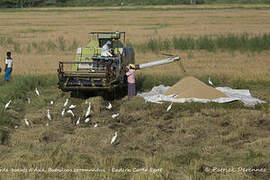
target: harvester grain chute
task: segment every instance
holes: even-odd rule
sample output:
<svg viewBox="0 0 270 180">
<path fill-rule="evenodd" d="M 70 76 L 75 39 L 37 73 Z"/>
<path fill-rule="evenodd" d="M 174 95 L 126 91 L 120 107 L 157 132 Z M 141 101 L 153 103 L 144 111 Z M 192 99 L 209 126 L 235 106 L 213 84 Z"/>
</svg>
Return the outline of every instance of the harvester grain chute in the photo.
<svg viewBox="0 0 270 180">
<path fill-rule="evenodd" d="M 90 32 L 90 40 L 87 46 L 78 48 L 75 58 L 75 61 L 69 62 L 59 61 L 58 77 L 59 81 L 58 84 L 60 89 L 64 91 L 81 91 L 102 90 L 111 90 L 118 87 L 122 87 L 126 85 L 126 78 L 125 74 L 126 70 L 126 66 L 130 64 L 135 64 L 135 53 L 133 48 L 125 46 L 125 32 Z M 136 65 L 137 70 L 173 62 L 181 60 L 179 56 L 171 57 L 162 60 Z M 110 43 L 110 51 L 111 55 L 107 56 L 102 56 L 103 46 Z"/>
</svg>

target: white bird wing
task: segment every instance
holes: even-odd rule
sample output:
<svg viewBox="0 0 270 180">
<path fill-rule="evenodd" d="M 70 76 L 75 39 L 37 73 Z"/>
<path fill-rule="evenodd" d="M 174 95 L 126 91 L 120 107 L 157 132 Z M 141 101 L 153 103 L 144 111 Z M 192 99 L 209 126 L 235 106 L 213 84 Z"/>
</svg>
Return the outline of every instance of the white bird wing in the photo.
<svg viewBox="0 0 270 180">
<path fill-rule="evenodd" d="M 213 86 L 214 86 L 214 85 L 211 80 L 209 76 L 208 81 L 208 83 Z"/>
<path fill-rule="evenodd" d="M 70 105 L 69 109 L 72 109 L 76 107 L 76 105 Z"/>
<path fill-rule="evenodd" d="M 167 111 L 168 112 L 172 107 L 172 103 L 168 106 Z"/>
<path fill-rule="evenodd" d="M 64 104 L 64 107 L 68 106 L 67 105 L 69 100 L 67 98 Z"/>
<path fill-rule="evenodd" d="M 25 119 L 25 123 L 28 127 L 29 125 L 29 123 L 27 119 Z"/>
<path fill-rule="evenodd" d="M 111 144 L 113 144 L 115 141 L 117 137 L 117 131 L 111 140 Z"/>
<path fill-rule="evenodd" d="M 75 116 L 73 112 L 71 111 L 73 110 L 69 110 L 66 112 L 72 114 L 73 118 Z"/>
<path fill-rule="evenodd" d="M 50 121 L 51 120 L 51 116 L 49 112 L 49 109 L 47 112 L 47 117 Z"/>
<path fill-rule="evenodd" d="M 90 118 L 89 117 L 85 119 L 85 123 L 89 122 Z"/>
<path fill-rule="evenodd" d="M 88 117 L 90 115 L 91 109 L 91 105 L 90 102 L 85 116 L 86 117 Z"/>
<path fill-rule="evenodd" d="M 76 123 L 76 125 L 79 125 L 80 121 L 80 116 Z"/>
<path fill-rule="evenodd" d="M 61 113 L 62 117 L 64 116 L 65 110 L 64 108 Z"/>
<path fill-rule="evenodd" d="M 113 108 L 112 107 L 111 103 L 109 101 L 109 105 L 105 108 L 109 109 Z"/>
<path fill-rule="evenodd" d="M 115 114 L 114 115 L 113 113 L 112 118 L 115 118 L 119 116 L 119 113 Z"/>
<path fill-rule="evenodd" d="M 37 88 L 36 87 L 35 91 L 38 96 L 40 96 L 40 94 Z"/>
<path fill-rule="evenodd" d="M 7 104 L 6 102 L 5 109 L 7 109 L 11 102 L 11 99 Z"/>
</svg>

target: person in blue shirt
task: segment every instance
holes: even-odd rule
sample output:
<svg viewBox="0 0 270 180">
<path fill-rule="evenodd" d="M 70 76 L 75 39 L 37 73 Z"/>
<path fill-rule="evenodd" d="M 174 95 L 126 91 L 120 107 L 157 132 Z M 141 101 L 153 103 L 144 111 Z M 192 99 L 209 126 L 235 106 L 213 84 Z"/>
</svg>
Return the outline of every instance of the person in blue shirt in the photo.
<svg viewBox="0 0 270 180">
<path fill-rule="evenodd" d="M 7 52 L 7 57 L 5 61 L 5 67 L 4 72 L 5 70 L 4 79 L 4 80 L 9 81 L 11 77 L 11 75 L 13 64 L 13 60 L 11 56 L 11 52 Z"/>
</svg>

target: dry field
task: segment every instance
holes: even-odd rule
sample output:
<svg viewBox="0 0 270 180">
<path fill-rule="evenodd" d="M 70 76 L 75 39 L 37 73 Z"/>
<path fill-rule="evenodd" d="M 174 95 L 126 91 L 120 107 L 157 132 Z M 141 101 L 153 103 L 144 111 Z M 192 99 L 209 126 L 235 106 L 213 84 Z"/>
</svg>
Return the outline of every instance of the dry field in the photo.
<svg viewBox="0 0 270 180">
<path fill-rule="evenodd" d="M 0 179 L 64 179 L 155 180 L 172 179 L 170 180 L 213 179 L 249 180 L 258 179 L 268 180 L 270 176 L 270 157 L 269 153 L 270 143 L 270 108 L 269 103 L 251 108 L 244 107 L 240 102 L 234 102 L 225 104 L 203 103 L 193 103 L 173 104 L 171 111 L 167 112 L 168 103 L 159 104 L 147 103 L 140 97 L 136 97 L 129 101 L 125 98 L 110 101 L 114 107 L 107 111 L 108 100 L 100 97 L 90 97 L 87 101 L 93 103 L 90 123 L 84 123 L 84 116 L 88 106 L 83 99 L 70 97 L 70 95 L 57 89 L 54 77 L 59 60 L 72 61 L 76 50 L 69 50 L 69 46 L 75 41 L 81 46 L 87 44 L 89 31 L 126 31 L 128 41 L 139 45 L 153 37 L 163 39 L 190 35 L 196 37 L 209 34 L 245 33 L 254 34 L 269 33 L 270 25 L 270 15 L 269 6 L 264 5 L 260 6 L 255 5 L 241 6 L 222 5 L 218 6 L 160 6 L 144 8 L 140 7 L 108 8 L 38 8 L 19 10 L 0 9 L 0 37 L 8 37 L 20 45 L 20 51 L 15 51 L 13 45 L 0 45 L 0 58 L 4 59 L 7 50 L 12 50 L 14 59 L 14 79 L 10 84 L 0 80 L 0 95 L 1 106 L 12 97 L 12 102 L 6 111 L 0 109 Z M 270 52 L 264 51 L 260 53 L 219 51 L 215 52 L 170 50 L 170 53 L 182 56 L 187 74 L 207 81 L 208 76 L 215 80 L 228 85 L 251 87 L 252 95 L 268 102 L 270 101 Z M 176 63 L 139 71 L 137 85 L 149 87 L 152 81 L 157 81 L 168 75 L 183 77 L 185 75 Z M 58 37 L 63 37 L 66 47 L 64 51 L 57 48 L 49 50 L 28 49 L 28 44 L 41 44 L 45 42 L 57 42 Z M 162 53 L 143 52 L 137 51 L 136 56 L 137 64 L 163 58 Z M 48 172 L 48 168 L 57 169 L 104 169 L 106 172 Z M 75 104 L 74 117 L 67 113 L 62 118 L 61 113 L 66 98 L 70 98 L 69 104 Z M 136 172 L 112 172 L 113 167 L 132 171 L 136 168 L 155 168 L 156 172 L 145 172 L 141 169 Z M 3 168 L 22 170 L 23 168 L 42 171 L 43 167 L 46 172 L 3 172 Z M 118 138 L 114 144 L 110 144 L 111 138 L 117 130 Z M 250 172 L 247 168 L 266 170 L 264 172 Z M 244 168 L 239 172 L 230 172 L 231 168 Z M 33 90 L 38 86 L 41 96 L 37 96 Z M 48 108 L 52 116 L 51 122 L 46 116 Z M 19 76 L 33 73 L 37 78 Z M 29 128 L 24 123 L 24 117 L 31 123 Z M 114 119 L 110 116 L 119 112 L 119 117 Z M 51 74 L 41 79 L 40 74 Z M 82 122 L 76 125 L 79 116 Z M 94 128 L 94 123 L 98 123 L 98 127 Z M 32 99 L 29 105 L 27 98 Z M 49 104 L 54 99 L 54 105 Z"/>
<path fill-rule="evenodd" d="M 194 37 L 209 34 L 245 33 L 254 34 L 269 33 L 270 25 L 270 12 L 267 6 L 227 6 L 168 6 L 148 7 L 148 10 L 139 7 L 113 8 L 48 8 L 30 9 L 0 12 L 0 36 L 5 37 L 12 37 L 13 41 L 20 43 L 21 52 L 14 52 L 15 65 L 14 68 L 14 74 L 42 74 L 55 73 L 58 65 L 58 60 L 64 60 L 69 61 L 74 59 L 75 50 L 64 50 L 66 51 L 55 50 L 36 52 L 33 47 L 31 51 L 27 52 L 26 44 L 34 43 L 39 44 L 46 41 L 56 42 L 59 37 L 63 37 L 67 46 L 71 45 L 74 40 L 81 46 L 87 45 L 89 31 L 123 31 L 127 32 L 127 41 L 140 44 L 152 38 L 170 39 L 175 36 L 177 37 L 190 35 Z M 244 52 L 240 53 L 220 52 L 211 53 L 203 51 L 175 51 L 171 50 L 170 53 L 178 54 L 183 57 L 185 66 L 189 74 L 199 77 L 201 76 L 216 75 L 232 79 L 259 80 L 269 80 L 270 74 L 270 65 L 269 52 L 256 53 Z M 142 71 L 144 73 L 173 75 L 181 73 L 180 69 L 174 64 L 163 67 L 158 67 Z M 146 53 L 137 52 L 136 57 L 137 63 L 163 58 L 162 54 Z M 5 54 L 7 50 L 14 51 L 13 45 L 0 48 L 1 59 L 5 59 Z"/>
</svg>

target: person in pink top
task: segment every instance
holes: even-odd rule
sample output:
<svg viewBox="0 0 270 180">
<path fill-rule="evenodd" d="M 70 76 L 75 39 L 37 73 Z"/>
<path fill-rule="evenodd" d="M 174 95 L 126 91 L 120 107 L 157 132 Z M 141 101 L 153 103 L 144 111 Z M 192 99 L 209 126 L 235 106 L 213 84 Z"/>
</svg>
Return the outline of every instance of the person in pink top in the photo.
<svg viewBox="0 0 270 180">
<path fill-rule="evenodd" d="M 128 97 L 129 99 L 136 95 L 135 77 L 135 65 L 133 64 L 129 64 L 131 65 L 127 66 L 127 70 L 128 70 L 126 73 L 127 78 L 128 82 Z"/>
</svg>

